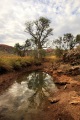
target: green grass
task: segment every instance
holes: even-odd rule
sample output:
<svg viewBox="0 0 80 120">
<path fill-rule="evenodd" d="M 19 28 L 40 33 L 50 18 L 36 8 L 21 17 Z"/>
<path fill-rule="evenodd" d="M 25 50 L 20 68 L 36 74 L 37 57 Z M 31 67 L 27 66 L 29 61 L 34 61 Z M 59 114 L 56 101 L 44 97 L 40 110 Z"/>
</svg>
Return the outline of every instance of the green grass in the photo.
<svg viewBox="0 0 80 120">
<path fill-rule="evenodd" d="M 54 55 L 50 55 L 52 56 L 46 56 L 45 59 L 46 60 L 50 62 L 54 62 L 58 60 L 59 58 Z"/>
<path fill-rule="evenodd" d="M 25 66 L 27 68 L 29 66 L 34 65 L 38 66 L 36 65 L 41 65 L 41 61 L 36 58 L 29 56 L 24 57 L 20 57 L 16 55 L 6 53 L 2 52 L 4 53 L 0 52 L 0 74 L 2 74 L 8 72 L 19 70 L 23 69 Z M 43 59 L 45 59 L 50 62 L 53 62 L 57 60 L 57 57 L 55 56 L 47 56 Z"/>
<path fill-rule="evenodd" d="M 19 70 L 25 67 L 31 66 L 33 64 L 38 65 L 36 64 L 40 64 L 40 61 L 37 60 L 32 57 L 28 56 L 26 57 L 20 57 L 15 55 L 5 54 L 0 54 L 0 73 L 3 73 L 13 71 Z"/>
</svg>

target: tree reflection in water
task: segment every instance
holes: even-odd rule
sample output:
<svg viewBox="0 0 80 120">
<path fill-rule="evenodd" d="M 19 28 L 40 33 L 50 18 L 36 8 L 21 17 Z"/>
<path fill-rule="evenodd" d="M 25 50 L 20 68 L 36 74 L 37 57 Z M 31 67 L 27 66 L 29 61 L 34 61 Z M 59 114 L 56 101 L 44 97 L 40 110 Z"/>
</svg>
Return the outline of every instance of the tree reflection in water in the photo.
<svg viewBox="0 0 80 120">
<path fill-rule="evenodd" d="M 50 76 L 47 74 L 43 72 L 36 72 L 32 73 L 29 77 L 28 75 L 28 81 L 29 79 L 28 84 L 28 88 L 34 90 L 35 92 L 29 99 L 30 103 L 29 107 L 35 107 L 33 108 L 37 107 L 36 108 L 40 107 L 41 108 L 45 102 L 44 102 L 47 96 L 51 96 L 49 95 L 53 92 L 54 88 L 56 90 L 57 89 L 55 85 L 52 80 L 51 76 Z"/>
<path fill-rule="evenodd" d="M 39 113 L 41 112 L 44 107 L 46 102 L 45 102 L 47 97 L 49 96 L 57 90 L 57 88 L 54 83 L 50 75 L 47 74 L 43 72 L 34 72 L 26 75 L 22 76 L 21 76 L 15 81 L 11 87 L 0 96 L 0 113 L 7 117 L 7 116 L 11 118 L 11 120 L 14 118 L 16 119 L 14 120 L 19 120 L 23 117 L 24 117 L 28 120 L 33 120 L 29 118 L 32 113 L 34 117 L 34 114 Z M 2 110 L 2 114 L 1 112 Z"/>
</svg>

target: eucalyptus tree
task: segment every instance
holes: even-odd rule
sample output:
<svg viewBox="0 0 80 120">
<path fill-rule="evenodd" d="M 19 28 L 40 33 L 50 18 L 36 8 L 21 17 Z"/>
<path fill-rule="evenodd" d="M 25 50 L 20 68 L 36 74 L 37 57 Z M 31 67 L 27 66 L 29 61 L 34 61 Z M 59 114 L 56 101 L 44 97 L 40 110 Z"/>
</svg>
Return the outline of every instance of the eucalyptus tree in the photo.
<svg viewBox="0 0 80 120">
<path fill-rule="evenodd" d="M 17 55 L 22 56 L 22 46 L 18 43 L 17 42 L 14 46 L 14 51 Z"/>
<path fill-rule="evenodd" d="M 26 55 L 28 49 L 31 45 L 30 41 L 29 40 L 28 38 L 23 45 L 21 45 L 18 43 L 16 43 L 14 47 L 15 51 L 16 54 L 22 57 Z"/>
<path fill-rule="evenodd" d="M 66 33 L 66 35 L 65 33 L 63 38 L 64 44 L 66 44 L 67 49 L 73 49 L 76 43 L 75 40 L 74 36 L 70 33 Z"/>
<path fill-rule="evenodd" d="M 80 34 L 77 34 L 76 37 L 76 45 L 78 43 L 80 46 Z"/>
<path fill-rule="evenodd" d="M 62 49 L 63 45 L 63 39 L 64 38 L 60 37 L 58 38 L 53 41 L 53 46 L 55 43 L 55 47 L 60 48 L 58 49 Z"/>
<path fill-rule="evenodd" d="M 36 48 L 38 51 L 42 50 L 43 47 L 45 43 L 49 40 L 48 37 L 53 34 L 52 33 L 53 30 L 50 26 L 51 21 L 48 19 L 44 17 L 40 17 L 39 19 L 32 22 L 28 22 L 24 25 L 26 25 L 26 30 L 25 31 L 31 36 L 31 40 L 30 38 L 31 42 L 35 45 L 33 46 L 36 46 Z M 40 53 L 38 57 L 39 59 L 40 55 Z"/>
<path fill-rule="evenodd" d="M 28 51 L 31 46 L 31 43 L 29 39 L 27 39 L 22 47 L 23 47 L 22 52 L 23 50 L 23 56 L 28 55 L 27 51 Z"/>
<path fill-rule="evenodd" d="M 59 38 L 53 41 L 53 46 L 55 43 L 55 48 L 56 46 L 55 50 L 55 54 L 57 57 L 61 57 L 63 53 L 64 46 L 63 41 L 63 37 L 59 37 Z"/>
</svg>

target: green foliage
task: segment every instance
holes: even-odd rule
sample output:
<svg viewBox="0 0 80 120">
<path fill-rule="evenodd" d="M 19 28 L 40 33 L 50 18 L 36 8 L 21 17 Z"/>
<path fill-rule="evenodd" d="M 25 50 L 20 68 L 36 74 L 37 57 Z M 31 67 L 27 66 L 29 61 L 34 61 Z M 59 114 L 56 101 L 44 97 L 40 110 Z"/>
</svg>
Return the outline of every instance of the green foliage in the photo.
<svg viewBox="0 0 80 120">
<path fill-rule="evenodd" d="M 70 49 L 70 50 L 74 48 L 75 44 L 75 40 L 73 35 L 71 33 L 68 33 L 64 34 L 63 40 L 66 44 L 68 49 Z"/>
<path fill-rule="evenodd" d="M 45 57 L 46 55 L 46 51 L 43 49 L 39 49 L 39 52 L 41 59 Z"/>
<path fill-rule="evenodd" d="M 56 57 L 62 57 L 63 53 L 63 50 L 60 48 L 56 47 L 55 52 Z"/>
<path fill-rule="evenodd" d="M 11 71 L 23 69 L 21 68 L 29 66 L 35 63 L 37 61 L 34 61 L 34 58 L 30 57 L 26 57 L 12 56 L 2 56 L 0 59 L 0 74 Z"/>
<path fill-rule="evenodd" d="M 26 25 L 26 29 L 25 32 L 26 32 L 31 36 L 31 40 L 30 38 L 32 45 L 33 43 L 33 47 L 37 47 L 36 48 L 38 52 L 38 58 L 41 59 L 43 55 L 43 52 L 41 51 L 44 45 L 48 40 L 47 38 L 51 35 L 52 35 L 52 33 L 53 29 L 51 28 L 50 27 L 50 20 L 44 17 L 40 17 L 39 19 L 32 22 L 28 22 L 24 25 Z M 36 52 L 35 54 L 37 54 Z"/>
<path fill-rule="evenodd" d="M 76 42 L 80 44 L 80 35 L 79 33 L 76 37 Z"/>
<path fill-rule="evenodd" d="M 50 27 L 50 20 L 44 17 L 40 17 L 39 19 L 32 22 L 28 22 L 24 25 L 26 25 L 26 29 L 25 32 L 29 33 L 30 37 L 31 35 L 31 40 L 34 45 L 35 45 L 37 49 L 42 49 L 43 45 L 48 41 L 47 37 L 48 39 L 48 36 L 52 35 L 52 33 L 53 29 L 51 28 Z"/>
<path fill-rule="evenodd" d="M 15 49 L 15 53 L 20 56 L 23 57 L 25 56 L 27 50 L 31 45 L 30 41 L 29 40 L 28 38 L 27 40 L 26 40 L 24 45 L 20 45 L 19 43 L 16 43 L 14 47 Z"/>
<path fill-rule="evenodd" d="M 63 35 L 65 36 L 60 37 L 54 41 L 55 46 L 61 49 L 67 50 L 66 49 L 68 50 L 71 49 L 69 50 L 73 49 L 77 42 L 73 35 L 71 33 L 67 33 L 65 34 Z"/>
<path fill-rule="evenodd" d="M 10 61 L 9 61 L 6 59 L 0 58 L 0 73 L 4 73 L 8 71 L 12 71 L 12 66 L 10 65 Z"/>
<path fill-rule="evenodd" d="M 12 59 L 10 62 L 11 65 L 14 71 L 15 70 L 21 69 L 22 65 L 21 67 L 21 59 L 19 58 L 17 59 Z"/>
<path fill-rule="evenodd" d="M 22 56 L 22 46 L 18 43 L 16 43 L 14 47 L 14 51 L 17 55 Z"/>
<path fill-rule="evenodd" d="M 54 45 L 55 43 L 56 47 L 60 48 L 64 47 L 62 46 L 63 42 L 63 38 L 61 37 L 60 37 L 54 41 Z"/>
<path fill-rule="evenodd" d="M 46 55 L 46 51 L 44 49 L 40 49 L 38 50 L 34 50 L 32 51 L 32 55 L 34 58 L 35 59 L 39 60 L 43 59 Z"/>
</svg>

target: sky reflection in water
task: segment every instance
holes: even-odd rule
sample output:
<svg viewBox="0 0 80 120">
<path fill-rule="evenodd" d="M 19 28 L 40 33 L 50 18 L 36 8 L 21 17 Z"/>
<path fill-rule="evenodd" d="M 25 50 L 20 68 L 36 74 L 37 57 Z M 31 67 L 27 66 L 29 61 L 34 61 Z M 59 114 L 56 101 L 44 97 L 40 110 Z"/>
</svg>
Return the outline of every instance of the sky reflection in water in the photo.
<svg viewBox="0 0 80 120">
<path fill-rule="evenodd" d="M 13 85 L 3 93 L 4 94 L 0 96 L 0 114 L 7 116 L 6 115 L 10 118 L 10 117 L 15 118 L 12 120 L 18 120 L 18 119 L 20 120 L 21 117 L 25 115 L 24 114 L 36 113 L 43 109 L 45 102 L 46 98 L 50 96 L 53 92 L 57 91 L 57 88 L 54 83 L 50 75 L 47 74 L 43 72 L 34 72 L 23 76 L 15 81 Z M 27 119 L 29 120 L 29 118 Z"/>
</svg>

